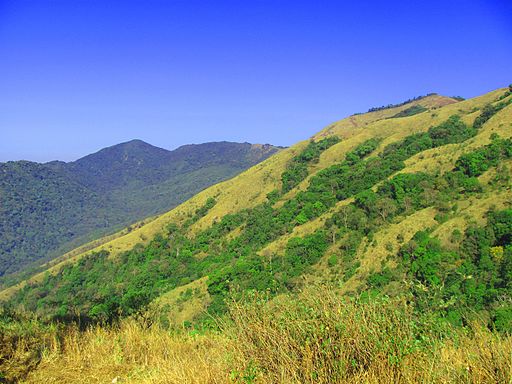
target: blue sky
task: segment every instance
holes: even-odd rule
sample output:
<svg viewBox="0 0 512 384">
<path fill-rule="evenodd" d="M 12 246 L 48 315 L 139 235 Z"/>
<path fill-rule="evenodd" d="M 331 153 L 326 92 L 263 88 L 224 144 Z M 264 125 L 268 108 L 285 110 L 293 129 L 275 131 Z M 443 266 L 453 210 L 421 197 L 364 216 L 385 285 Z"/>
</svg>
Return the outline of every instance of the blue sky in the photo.
<svg viewBox="0 0 512 384">
<path fill-rule="evenodd" d="M 0 0 L 0 161 L 25 159 L 34 161 L 73 160 L 106 146 L 136 138 L 169 149 L 188 143 L 225 140 L 289 145 L 307 138 L 331 122 L 375 106 L 397 102 L 429 92 L 472 97 L 512 83 L 512 1 L 370 1 L 362 2 L 328 1 L 193 1 L 94 1 L 17 1 Z"/>
</svg>

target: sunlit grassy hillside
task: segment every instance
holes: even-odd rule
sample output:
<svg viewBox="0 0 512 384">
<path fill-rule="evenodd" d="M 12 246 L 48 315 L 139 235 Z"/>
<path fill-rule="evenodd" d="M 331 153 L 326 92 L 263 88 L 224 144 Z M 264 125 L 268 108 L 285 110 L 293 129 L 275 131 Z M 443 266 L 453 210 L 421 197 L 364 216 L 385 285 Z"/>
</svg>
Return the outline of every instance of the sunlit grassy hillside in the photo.
<svg viewBox="0 0 512 384">
<path fill-rule="evenodd" d="M 40 265 L 101 236 L 110 235 L 133 222 L 166 212 L 205 188 L 232 177 L 276 153 L 281 149 L 270 145 L 222 142 L 186 145 L 172 151 L 155 147 L 138 139 L 106 148 L 72 162 L 53 161 L 45 164 L 25 161 L 12 161 L 0 164 L 0 288 L 10 285 L 15 281 L 41 270 Z M 104 241 L 94 241 L 83 248 L 93 248 Z"/>
<path fill-rule="evenodd" d="M 280 177 L 290 159 L 304 148 L 308 141 L 304 141 L 284 150 L 232 179 L 209 188 L 167 213 L 162 215 L 142 226 L 136 225 L 105 238 L 94 241 L 66 254 L 48 265 L 48 270 L 52 273 L 59 270 L 63 264 L 76 261 L 89 253 L 106 250 L 113 256 L 129 249 L 140 243 L 146 243 L 165 228 L 168 223 L 182 223 L 192 216 L 195 210 L 202 206 L 208 198 L 215 198 L 217 203 L 204 217 L 190 227 L 190 231 L 195 232 L 203 229 L 226 214 L 253 207 L 266 200 L 266 195 L 280 186 Z M 334 135 L 343 138 L 341 142 L 331 147 L 321 154 L 319 162 L 311 167 L 310 175 L 296 188 L 285 194 L 277 204 L 281 204 L 307 186 L 309 180 L 316 172 L 340 161 L 348 151 L 369 138 L 376 137 L 382 138 L 381 148 L 410 134 L 425 131 L 433 125 L 438 124 L 454 114 L 460 114 L 465 121 L 471 122 L 485 105 L 496 101 L 507 89 L 500 89 L 475 98 L 462 101 L 434 94 L 401 106 L 348 117 L 330 125 L 311 138 L 315 140 Z M 406 160 L 407 167 L 400 172 L 445 170 L 452 166 L 459 154 L 470 148 L 488 143 L 490 135 L 494 132 L 506 137 L 510 137 L 510 106 L 492 119 L 478 135 L 467 143 L 446 146 L 425 151 Z M 295 228 L 292 235 L 301 235 L 313 231 L 328 217 L 328 213 L 311 222 Z M 412 105 L 420 105 L 429 109 L 426 112 L 403 118 L 390 118 Z M 267 246 L 272 251 L 282 250 L 291 235 L 286 235 Z M 7 298 L 15 291 L 26 284 L 25 281 L 0 292 L 0 298 Z M 32 277 L 28 281 L 40 281 L 44 275 L 45 271 Z M 345 204 L 342 200 L 337 206 Z"/>
<path fill-rule="evenodd" d="M 195 196 L 183 204 L 143 226 L 135 225 L 130 227 L 130 231 L 123 230 L 113 235 L 94 241 L 68 253 L 48 264 L 48 270 L 52 272 L 57 270 L 61 267 L 62 263 L 73 262 L 79 259 L 84 255 L 102 250 L 108 250 L 111 256 L 130 249 L 137 243 L 145 243 L 164 228 L 170 222 L 183 222 L 210 197 L 214 197 L 217 201 L 216 206 L 203 218 L 190 229 L 195 231 L 205 227 L 216 219 L 228 213 L 236 212 L 242 209 L 253 207 L 266 199 L 266 194 L 278 187 L 280 183 L 280 176 L 285 168 L 288 161 L 306 145 L 308 141 L 304 141 L 284 150 L 236 177 L 232 179 L 209 188 Z M 333 147 L 331 151 L 323 154 L 316 169 L 321 169 L 338 161 L 342 158 L 344 153 L 354 146 L 375 134 L 375 129 L 379 129 L 379 135 L 387 136 L 395 133 L 378 123 L 407 108 L 409 104 L 398 107 L 360 115 L 355 115 L 332 124 L 311 139 L 316 139 L 335 134 L 347 140 Z M 411 103 L 433 108 L 437 108 L 454 103 L 453 99 L 436 95 L 432 95 Z M 0 292 L 0 298 L 6 298 L 16 289 L 25 285 L 25 281 L 18 285 Z M 478 105 L 484 105 L 486 101 L 491 100 L 492 96 L 486 94 Z M 33 276 L 29 281 L 39 281 L 45 272 Z M 425 129 L 436 120 L 430 119 L 426 122 L 421 122 Z M 406 133 L 412 123 L 401 129 Z M 297 191 L 291 191 L 291 195 Z"/>
<path fill-rule="evenodd" d="M 311 138 L 282 151 L 232 179 L 209 188 L 169 212 L 63 256 L 46 271 L 1 292 L 7 304 L 2 331 L 6 340 L 17 340 L 14 348 L 4 350 L 4 371 L 32 382 L 45 381 L 63 382 L 64 377 L 101 382 L 118 378 L 130 382 L 298 382 L 463 382 L 478 383 L 507 382 L 512 376 L 511 345 L 512 319 L 512 86 L 464 101 L 435 95 L 349 117 L 330 125 Z M 23 322 L 32 324 L 25 336 L 18 338 Z M 30 356 L 33 347 L 44 352 Z"/>
</svg>

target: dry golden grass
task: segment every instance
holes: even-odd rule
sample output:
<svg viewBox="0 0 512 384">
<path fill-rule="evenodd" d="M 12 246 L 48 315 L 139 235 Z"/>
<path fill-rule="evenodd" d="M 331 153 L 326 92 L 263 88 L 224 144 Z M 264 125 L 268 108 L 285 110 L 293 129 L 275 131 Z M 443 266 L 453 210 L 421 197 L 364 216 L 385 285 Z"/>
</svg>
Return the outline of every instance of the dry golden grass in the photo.
<svg viewBox="0 0 512 384">
<path fill-rule="evenodd" d="M 270 303 L 257 299 L 245 304 L 236 303 L 231 306 L 231 314 L 234 324 L 232 337 L 237 339 L 237 352 L 247 364 L 241 372 L 254 374 L 255 382 L 270 383 L 503 383 L 510 382 L 512 373 L 512 338 L 492 333 L 476 324 L 469 333 L 447 328 L 436 333 L 434 324 L 422 324 L 430 335 L 420 342 L 417 337 L 418 326 L 410 307 L 402 300 L 377 300 L 364 303 L 342 299 L 336 291 L 314 286 L 297 297 L 285 296 Z M 441 334 L 450 335 L 446 342 L 440 342 Z"/>
<path fill-rule="evenodd" d="M 343 286 L 343 293 L 356 290 L 365 279 L 364 277 L 373 271 L 378 272 L 383 262 L 387 256 L 396 254 L 400 246 L 406 243 L 413 237 L 416 232 L 434 226 L 438 223 L 434 220 L 435 212 L 434 208 L 426 208 L 407 216 L 397 223 L 383 225 L 381 229 L 375 233 L 372 243 L 363 241 L 358 250 L 357 257 L 361 264 L 357 271 Z"/>
<path fill-rule="evenodd" d="M 479 196 L 479 198 L 473 198 L 461 200 L 457 202 L 459 209 L 456 215 L 445 222 L 437 226 L 431 234 L 438 238 L 443 246 L 450 247 L 452 232 L 456 229 L 463 233 L 469 224 L 473 223 L 480 226 L 486 223 L 485 214 L 492 208 L 499 210 L 508 208 L 512 206 L 512 190 L 507 189 L 500 191 L 494 191 L 487 196 Z"/>
<path fill-rule="evenodd" d="M 490 119 L 479 131 L 478 135 L 464 143 L 447 145 L 422 152 L 406 160 L 406 168 L 399 172 L 444 172 L 453 168 L 458 157 L 463 154 L 490 143 L 490 137 L 494 132 L 504 138 L 512 137 L 512 105 L 509 105 Z"/>
<path fill-rule="evenodd" d="M 57 330 L 56 326 L 44 327 L 36 321 L 22 318 L 11 322 L 0 321 L 0 382 L 5 382 L 9 383 L 14 382 L 24 377 L 36 368 L 39 361 L 41 352 L 47 349 L 55 349 L 59 344 L 57 334 Z M 3 320 L 3 312 L 0 311 Z"/>
<path fill-rule="evenodd" d="M 26 379 L 26 383 L 108 383 L 117 378 L 118 382 L 135 383 L 223 383 L 228 381 L 230 364 L 230 349 L 233 342 L 224 337 L 211 334 L 204 336 L 196 336 L 169 333 L 155 324 L 150 326 L 135 320 L 131 319 L 122 322 L 119 327 L 97 327 L 81 332 L 74 328 L 67 330 L 59 344 L 47 349 L 43 355 L 40 364 Z"/>
<path fill-rule="evenodd" d="M 184 322 L 193 320 L 202 314 L 211 302 L 210 296 L 207 290 L 207 276 L 172 290 L 162 295 L 153 301 L 149 307 L 150 311 L 156 311 L 161 313 L 161 316 L 165 316 L 169 324 L 175 327 L 183 326 Z"/>
<path fill-rule="evenodd" d="M 336 290 L 320 286 L 313 286 L 298 295 L 287 295 L 268 301 L 264 296 L 255 296 L 245 301 L 231 303 L 229 316 L 219 321 L 222 333 L 210 331 L 200 334 L 171 331 L 143 320 L 125 319 L 117 326 L 97 326 L 81 332 L 75 326 L 64 330 L 45 330 L 39 357 L 24 358 L 32 344 L 18 340 L 18 347 L 7 362 L 0 359 L 0 370 L 13 378 L 29 373 L 21 383 L 108 383 L 115 379 L 123 383 L 391 383 L 510 383 L 512 375 L 512 337 L 491 332 L 477 324 L 465 330 L 452 328 L 425 318 L 419 321 L 406 301 L 399 299 L 350 300 L 341 297 Z"/>
</svg>

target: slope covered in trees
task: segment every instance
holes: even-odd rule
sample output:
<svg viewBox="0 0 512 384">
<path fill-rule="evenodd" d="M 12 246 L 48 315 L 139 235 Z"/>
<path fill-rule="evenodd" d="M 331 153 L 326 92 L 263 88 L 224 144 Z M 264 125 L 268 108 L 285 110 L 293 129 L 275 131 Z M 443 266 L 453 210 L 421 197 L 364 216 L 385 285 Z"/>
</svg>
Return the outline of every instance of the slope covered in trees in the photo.
<svg viewBox="0 0 512 384">
<path fill-rule="evenodd" d="M 503 174 L 484 184 L 478 178 L 491 169 L 509 163 L 512 153 L 510 138 L 501 136 L 510 132 L 499 125 L 492 135 L 483 127 L 504 108 L 509 112 L 510 94 L 464 113 L 450 113 L 435 125 L 390 142 L 383 133 L 359 142 L 328 166 L 320 166 L 323 155 L 347 141 L 337 135 L 320 138 L 303 146 L 285 163 L 278 181 L 281 186 L 268 192 L 262 201 L 241 210 L 219 214 L 209 224 L 204 221 L 215 209 L 222 195 L 211 196 L 184 219 L 171 221 L 152 239 L 112 257 L 108 248 L 93 252 L 75 264 L 68 264 L 18 292 L 14 300 L 41 314 L 63 317 L 79 314 L 84 317 L 110 319 L 139 311 L 161 294 L 205 276 L 209 277 L 207 287 L 211 312 L 223 312 L 225 295 L 234 287 L 241 292 L 252 289 L 269 290 L 274 294 L 295 289 L 301 276 L 313 273 L 327 257 L 325 276 L 336 275 L 340 282 L 368 281 L 358 285 L 357 289 L 377 287 L 381 289 L 393 282 L 418 280 L 423 285 L 430 282 L 413 253 L 406 256 L 405 246 L 418 237 L 429 239 L 434 228 L 424 228 L 420 222 L 417 232 L 399 240 L 399 244 L 385 244 L 389 257 L 403 269 L 391 268 L 385 260 L 366 271 L 360 267 L 366 252 L 377 245 L 375 237 L 383 230 L 427 209 L 434 211 L 433 221 L 439 226 L 458 213 L 458 201 L 506 191 L 509 180 L 506 167 Z M 449 250 L 452 255 L 445 266 L 462 264 L 473 271 L 473 281 L 481 285 L 479 294 L 489 298 L 480 302 L 481 308 L 494 316 L 499 297 L 508 294 L 506 284 L 493 282 L 506 280 L 506 266 L 499 266 L 493 277 L 479 283 L 481 252 L 492 252 L 482 248 L 469 258 L 464 244 L 475 242 L 481 247 L 481 240 L 473 238 L 478 232 L 495 233 L 489 224 L 478 225 L 469 223 L 460 232 L 461 243 Z M 450 158 L 451 166 L 443 172 L 407 172 L 406 162 L 420 154 L 455 147 L 463 148 L 463 152 Z M 489 235 L 486 244 L 501 255 L 508 255 L 509 244 Z M 508 211 L 490 207 L 480 214 L 490 218 L 507 217 Z M 453 300 L 460 304 L 469 291 L 461 288 L 456 295 L 447 293 L 446 302 Z M 442 259 L 447 254 L 439 242 L 434 258 Z M 449 313 L 447 305 L 446 316 L 463 316 L 460 308 Z M 297 230 L 310 227 L 303 236 L 294 236 Z M 274 250 L 272 246 L 283 239 L 281 249 Z M 403 258 L 411 263 L 410 270 L 404 269 Z M 401 121 L 400 117 L 386 119 L 386 123 Z M 477 141 L 482 135 L 488 138 L 480 145 Z M 469 299 L 468 305 L 475 307 L 478 303 Z M 440 112 L 431 112 L 431 119 Z M 421 240 L 426 244 L 435 244 L 427 240 Z"/>
</svg>

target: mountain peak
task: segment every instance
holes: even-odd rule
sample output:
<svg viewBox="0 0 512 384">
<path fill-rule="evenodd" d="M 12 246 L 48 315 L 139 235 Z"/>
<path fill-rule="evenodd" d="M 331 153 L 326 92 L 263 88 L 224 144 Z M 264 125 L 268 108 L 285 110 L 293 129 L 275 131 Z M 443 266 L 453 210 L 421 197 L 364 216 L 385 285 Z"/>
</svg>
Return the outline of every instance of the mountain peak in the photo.
<svg viewBox="0 0 512 384">
<path fill-rule="evenodd" d="M 109 153 L 107 152 L 113 153 L 117 151 L 137 151 L 135 150 L 153 151 L 161 153 L 168 153 L 169 151 L 165 149 L 155 146 L 144 141 L 139 139 L 135 139 L 113 145 L 102 149 L 97 152 L 84 157 L 76 161 L 79 161 L 89 156 L 93 156 L 102 153 Z"/>
<path fill-rule="evenodd" d="M 110 148 L 118 146 L 137 147 L 146 147 L 159 148 L 155 146 L 144 141 L 140 139 L 133 139 L 131 140 L 114 145 L 110 147 Z"/>
</svg>

